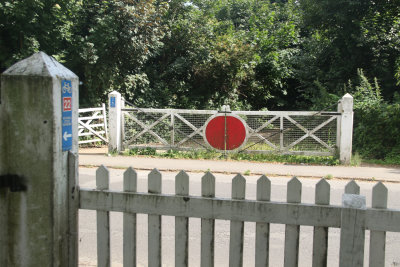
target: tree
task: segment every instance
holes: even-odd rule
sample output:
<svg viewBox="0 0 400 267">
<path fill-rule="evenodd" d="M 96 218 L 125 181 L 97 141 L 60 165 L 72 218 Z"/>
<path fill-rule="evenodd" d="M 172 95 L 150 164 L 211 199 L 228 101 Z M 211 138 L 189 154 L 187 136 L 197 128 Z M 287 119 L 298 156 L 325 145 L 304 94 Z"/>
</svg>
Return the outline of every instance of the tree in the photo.
<svg viewBox="0 0 400 267">
<path fill-rule="evenodd" d="M 396 68 L 396 60 L 399 56 L 399 26 L 398 26 L 400 6 L 396 1 L 383 1 L 378 4 L 373 1 L 351 0 L 341 0 L 337 1 L 325 0 L 299 0 L 302 16 L 302 32 L 303 42 L 301 55 L 297 58 L 296 77 L 299 81 L 301 90 L 308 101 L 318 101 L 318 84 L 323 84 L 332 94 L 342 94 L 343 86 L 349 79 L 353 80 L 357 78 L 357 69 L 362 68 L 368 77 L 376 77 L 380 83 L 383 95 L 389 99 L 393 97 L 393 93 L 399 89 L 396 85 L 396 80 L 394 76 Z"/>
<path fill-rule="evenodd" d="M 68 47 L 67 65 L 77 71 L 84 85 L 80 88 L 81 104 L 92 104 L 104 101 L 108 92 L 116 90 L 128 97 L 135 93 L 135 89 L 143 83 L 148 83 L 147 77 L 141 69 L 147 60 L 162 44 L 160 40 L 164 34 L 164 29 L 161 23 L 161 19 L 167 8 L 166 3 L 158 3 L 154 0 L 138 1 L 131 0 L 115 1 L 107 1 L 87 0 L 82 2 L 82 7 L 76 15 L 72 28 L 73 38 Z"/>
<path fill-rule="evenodd" d="M 49 0 L 16 0 L 12 1 L 0 1 L 0 73 L 17 61 L 27 57 L 40 50 L 45 52 L 58 58 L 62 56 L 65 51 L 65 46 L 67 42 L 71 37 L 71 15 L 79 8 L 78 1 L 74 0 L 63 1 Z"/>
</svg>

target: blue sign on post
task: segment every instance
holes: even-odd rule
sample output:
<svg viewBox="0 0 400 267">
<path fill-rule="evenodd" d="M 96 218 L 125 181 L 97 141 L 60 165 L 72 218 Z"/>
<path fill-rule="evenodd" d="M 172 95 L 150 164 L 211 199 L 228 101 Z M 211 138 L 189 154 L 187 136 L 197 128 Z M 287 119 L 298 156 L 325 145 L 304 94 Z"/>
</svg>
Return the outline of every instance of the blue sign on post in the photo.
<svg viewBox="0 0 400 267">
<path fill-rule="evenodd" d="M 115 108 L 115 97 L 110 97 L 110 106 L 111 108 Z"/>
<path fill-rule="evenodd" d="M 72 149 L 72 93 L 72 84 L 70 80 L 62 80 L 61 82 L 62 94 L 62 151 L 67 151 Z"/>
</svg>

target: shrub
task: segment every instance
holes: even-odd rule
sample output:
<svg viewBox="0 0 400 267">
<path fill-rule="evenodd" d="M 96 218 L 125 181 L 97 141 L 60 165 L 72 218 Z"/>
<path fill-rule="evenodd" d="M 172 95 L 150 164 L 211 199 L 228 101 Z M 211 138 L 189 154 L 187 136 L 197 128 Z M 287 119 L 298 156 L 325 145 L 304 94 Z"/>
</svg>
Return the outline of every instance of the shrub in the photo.
<svg viewBox="0 0 400 267">
<path fill-rule="evenodd" d="M 396 93 L 393 103 L 386 103 L 381 96 L 378 83 L 375 78 L 374 85 L 370 84 L 368 80 L 364 75 L 361 69 L 358 71 L 359 83 L 355 88 L 354 97 L 354 110 L 355 114 L 354 121 L 354 136 L 353 147 L 354 151 L 359 152 L 364 158 L 383 159 L 389 161 L 393 164 L 400 164 L 400 97 Z M 353 87 L 349 82 L 349 88 Z"/>
</svg>

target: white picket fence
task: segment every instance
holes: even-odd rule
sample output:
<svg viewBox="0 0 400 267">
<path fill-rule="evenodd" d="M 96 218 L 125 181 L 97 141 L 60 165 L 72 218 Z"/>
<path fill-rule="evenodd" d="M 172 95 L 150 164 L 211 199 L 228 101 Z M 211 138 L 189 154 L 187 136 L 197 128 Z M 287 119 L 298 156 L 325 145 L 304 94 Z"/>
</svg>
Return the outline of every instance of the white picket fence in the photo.
<svg viewBox="0 0 400 267">
<path fill-rule="evenodd" d="M 81 144 L 100 142 L 108 143 L 108 137 L 107 120 L 106 113 L 105 104 L 102 104 L 102 107 L 95 108 L 91 108 L 79 109 L 78 130 L 78 136 L 80 137 L 78 143 Z"/>
<path fill-rule="evenodd" d="M 339 260 L 340 266 L 364 266 L 364 253 L 365 231 L 370 230 L 369 266 L 385 266 L 385 231 L 400 232 L 400 211 L 387 209 L 387 188 L 381 183 L 375 184 L 372 194 L 372 207 L 366 209 L 364 197 L 359 195 L 360 187 L 352 180 L 345 187 L 342 206 L 330 205 L 330 184 L 324 179 L 318 182 L 315 189 L 315 204 L 301 204 L 302 183 L 296 178 L 291 179 L 287 186 L 287 203 L 270 201 L 271 189 L 270 180 L 264 175 L 257 180 L 257 200 L 245 200 L 246 179 L 238 173 L 232 180 L 232 199 L 215 198 L 215 178 L 211 173 L 207 173 L 202 177 L 201 188 L 202 196 L 189 196 L 189 176 L 183 171 L 176 176 L 174 196 L 161 193 L 162 175 L 155 169 L 148 175 L 148 193 L 137 193 L 137 173 L 130 167 L 124 173 L 124 190 L 119 192 L 109 190 L 109 171 L 102 165 L 96 172 L 96 189 L 79 189 L 79 209 L 97 210 L 97 244 L 98 266 L 110 266 L 110 211 L 123 212 L 123 266 L 136 266 L 136 213 L 148 214 L 148 266 L 161 266 L 161 220 L 162 216 L 175 216 L 175 266 L 188 266 L 188 221 L 190 217 L 201 218 L 201 266 L 214 266 L 214 253 L 215 219 L 230 220 L 229 266 L 243 266 L 243 248 L 244 222 L 256 222 L 255 253 L 255 266 L 269 266 L 269 234 L 270 224 L 285 224 L 284 267 L 298 266 L 300 225 L 314 226 L 313 245 L 313 266 L 327 266 L 328 232 L 329 227 L 340 228 L 340 249 Z"/>
</svg>

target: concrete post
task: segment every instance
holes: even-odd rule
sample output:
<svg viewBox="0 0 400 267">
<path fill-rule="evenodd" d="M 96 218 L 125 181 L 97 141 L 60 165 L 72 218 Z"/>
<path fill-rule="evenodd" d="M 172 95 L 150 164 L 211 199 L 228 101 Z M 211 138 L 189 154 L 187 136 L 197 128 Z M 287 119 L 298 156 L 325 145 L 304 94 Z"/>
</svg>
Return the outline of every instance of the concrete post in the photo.
<svg viewBox="0 0 400 267">
<path fill-rule="evenodd" d="M 68 151 L 77 153 L 78 147 L 78 77 L 69 70 L 43 52 L 39 52 L 30 57 L 19 62 L 7 69 L 1 76 L 0 133 L 0 175 L 15 175 L 21 184 L 23 191 L 11 192 L 7 189 L 7 221 L 0 226 L 8 234 L 6 246 L 2 241 L 0 249 L 7 249 L 7 259 L 0 259 L 0 266 L 69 266 L 68 254 L 69 248 L 68 235 L 69 231 L 68 216 Z"/>
<path fill-rule="evenodd" d="M 341 101 L 341 105 L 338 106 L 342 108 L 340 111 L 342 114 L 340 120 L 340 140 L 339 144 L 340 162 L 343 164 L 350 164 L 352 152 L 352 146 L 353 124 L 353 98 L 350 94 L 346 94 Z"/>
<path fill-rule="evenodd" d="M 121 132 L 121 94 L 115 91 L 114 91 L 109 94 L 109 137 L 110 135 L 109 142 L 109 152 L 116 151 L 116 152 L 120 152 L 122 147 Z"/>
</svg>

